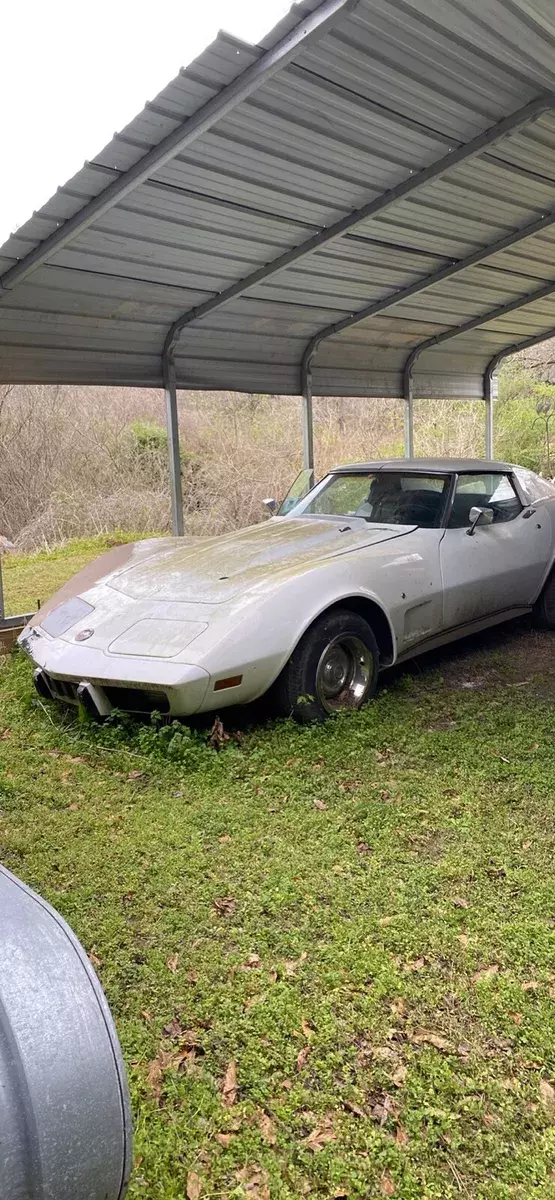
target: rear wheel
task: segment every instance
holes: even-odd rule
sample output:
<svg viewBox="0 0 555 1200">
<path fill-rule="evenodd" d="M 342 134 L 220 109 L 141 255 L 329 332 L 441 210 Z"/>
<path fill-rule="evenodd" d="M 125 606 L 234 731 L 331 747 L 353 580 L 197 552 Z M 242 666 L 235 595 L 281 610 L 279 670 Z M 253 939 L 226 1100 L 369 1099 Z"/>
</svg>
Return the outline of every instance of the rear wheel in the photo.
<svg viewBox="0 0 555 1200">
<path fill-rule="evenodd" d="M 552 570 L 534 607 L 534 622 L 538 628 L 549 630 L 555 630 L 555 570 Z"/>
<path fill-rule="evenodd" d="M 322 720 L 335 712 L 358 710 L 375 693 L 379 663 L 379 649 L 371 627 L 362 617 L 347 610 L 336 609 L 318 619 L 304 635 L 274 686 L 272 699 L 274 708 L 282 715 L 291 716 L 304 723 Z"/>
</svg>

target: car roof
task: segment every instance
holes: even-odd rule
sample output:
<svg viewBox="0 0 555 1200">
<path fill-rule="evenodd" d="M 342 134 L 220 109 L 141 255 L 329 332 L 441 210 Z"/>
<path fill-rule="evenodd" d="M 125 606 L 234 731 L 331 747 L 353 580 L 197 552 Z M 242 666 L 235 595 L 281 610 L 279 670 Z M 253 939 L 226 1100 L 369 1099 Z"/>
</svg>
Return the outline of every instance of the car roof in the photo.
<svg viewBox="0 0 555 1200">
<path fill-rule="evenodd" d="M 393 459 L 347 464 L 332 469 L 332 473 L 336 474 L 356 472 L 401 471 L 425 474 L 480 473 L 489 472 L 509 472 L 514 470 L 514 466 L 504 462 L 480 459 L 430 458 L 399 458 Z"/>
</svg>

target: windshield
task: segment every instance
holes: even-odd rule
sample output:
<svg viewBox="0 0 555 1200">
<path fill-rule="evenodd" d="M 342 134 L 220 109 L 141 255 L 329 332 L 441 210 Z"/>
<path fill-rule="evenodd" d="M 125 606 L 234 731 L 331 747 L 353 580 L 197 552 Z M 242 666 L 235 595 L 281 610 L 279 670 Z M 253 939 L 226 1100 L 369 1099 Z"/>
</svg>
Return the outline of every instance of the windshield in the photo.
<svg viewBox="0 0 555 1200">
<path fill-rule="evenodd" d="M 295 514 L 326 516 L 360 517 L 371 523 L 402 525 L 417 525 L 424 528 L 439 527 L 449 480 L 448 476 L 426 476 L 416 473 L 389 471 L 341 473 L 329 476 L 294 510 Z"/>
</svg>

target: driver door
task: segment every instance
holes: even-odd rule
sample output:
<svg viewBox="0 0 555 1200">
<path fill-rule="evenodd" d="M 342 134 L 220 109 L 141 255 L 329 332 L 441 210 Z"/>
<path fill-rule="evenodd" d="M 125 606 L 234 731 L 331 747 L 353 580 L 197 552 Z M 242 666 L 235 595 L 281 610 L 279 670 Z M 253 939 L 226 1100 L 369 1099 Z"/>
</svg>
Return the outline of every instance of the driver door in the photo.
<svg viewBox="0 0 555 1200">
<path fill-rule="evenodd" d="M 528 607 L 542 581 L 551 545 L 551 523 L 546 508 L 540 505 L 534 512 L 523 506 L 508 474 L 485 472 L 481 474 L 459 475 L 457 482 L 450 519 L 439 549 L 443 586 L 443 626 L 446 631 L 508 610 Z M 470 508 L 476 506 L 493 510 L 493 524 L 477 525 L 472 536 L 468 535 Z"/>
</svg>

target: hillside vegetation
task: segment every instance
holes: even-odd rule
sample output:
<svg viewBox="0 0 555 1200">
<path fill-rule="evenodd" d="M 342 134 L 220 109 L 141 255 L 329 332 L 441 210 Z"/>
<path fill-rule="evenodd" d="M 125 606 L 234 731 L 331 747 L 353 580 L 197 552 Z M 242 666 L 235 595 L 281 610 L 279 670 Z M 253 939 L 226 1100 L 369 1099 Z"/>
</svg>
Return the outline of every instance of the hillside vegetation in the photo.
<svg viewBox="0 0 555 1200">
<path fill-rule="evenodd" d="M 69 538 L 92 536 L 113 531 L 166 531 L 170 520 L 166 437 L 162 393 L 156 390 L 53 387 L 0 387 L 0 531 L 24 550 L 49 548 Z M 179 397 L 186 531 L 197 534 L 219 533 L 260 520 L 264 496 L 283 496 L 301 467 L 301 403 L 298 397 L 183 392 Z M 315 400 L 316 463 L 319 474 L 336 463 L 403 454 L 403 402 L 354 398 Z M 555 387 L 521 364 L 511 364 L 502 374 L 495 418 L 497 455 L 552 473 L 549 433 Z M 419 401 L 416 406 L 416 454 L 421 455 L 482 455 L 484 450 L 484 410 L 481 402 Z"/>
</svg>

